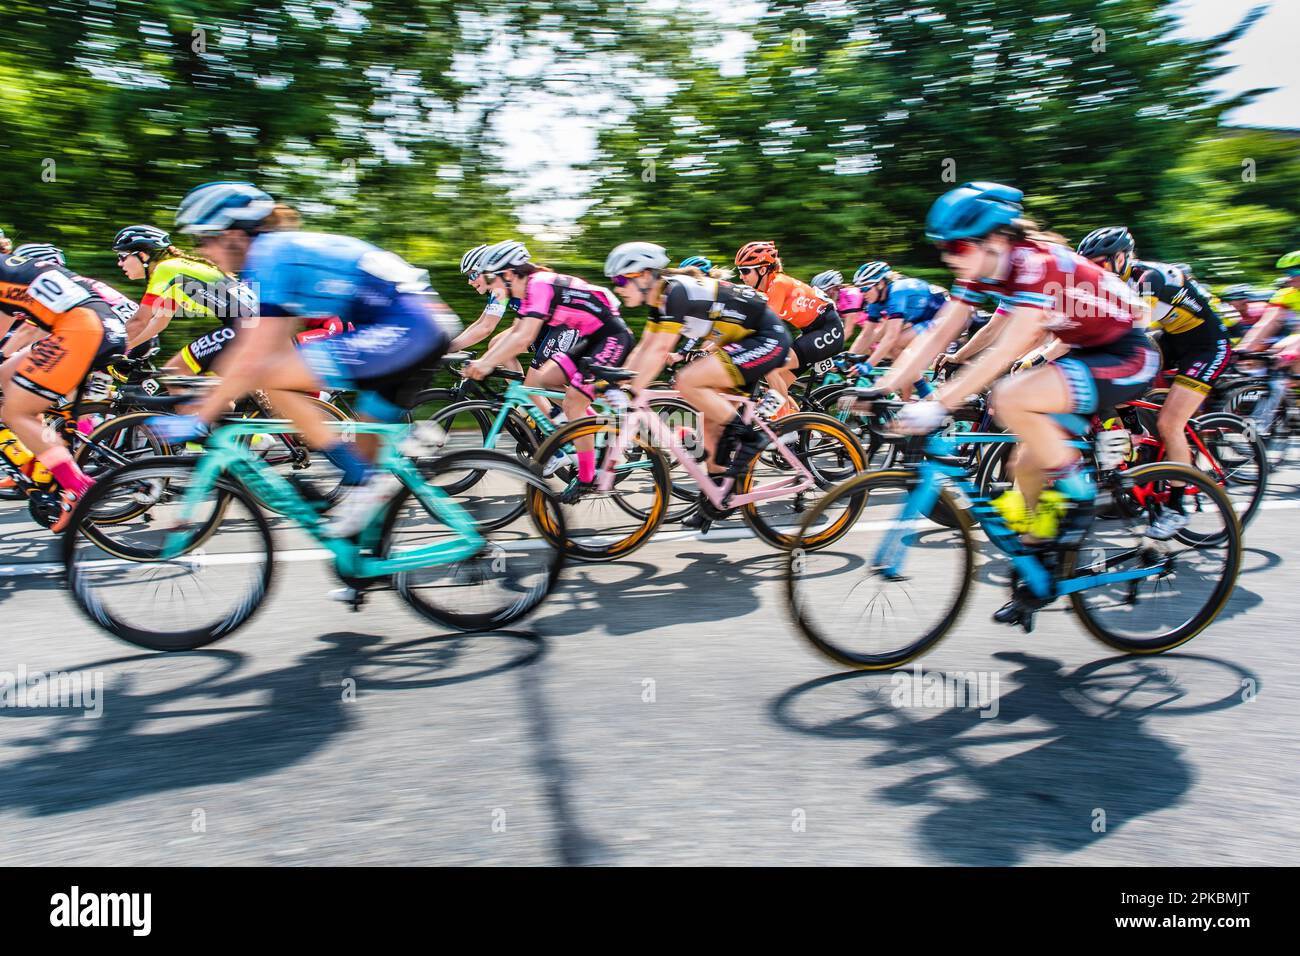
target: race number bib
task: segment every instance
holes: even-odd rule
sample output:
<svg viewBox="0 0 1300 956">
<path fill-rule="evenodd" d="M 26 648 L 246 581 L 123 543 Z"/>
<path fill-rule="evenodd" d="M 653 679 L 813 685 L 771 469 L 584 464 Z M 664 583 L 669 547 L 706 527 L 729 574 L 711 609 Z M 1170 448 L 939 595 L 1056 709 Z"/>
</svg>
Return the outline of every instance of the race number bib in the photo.
<svg viewBox="0 0 1300 956">
<path fill-rule="evenodd" d="M 61 272 L 51 270 L 40 275 L 28 285 L 28 291 L 32 298 L 43 305 L 52 312 L 61 313 L 68 311 L 91 298 L 92 294 L 69 277 Z"/>
</svg>

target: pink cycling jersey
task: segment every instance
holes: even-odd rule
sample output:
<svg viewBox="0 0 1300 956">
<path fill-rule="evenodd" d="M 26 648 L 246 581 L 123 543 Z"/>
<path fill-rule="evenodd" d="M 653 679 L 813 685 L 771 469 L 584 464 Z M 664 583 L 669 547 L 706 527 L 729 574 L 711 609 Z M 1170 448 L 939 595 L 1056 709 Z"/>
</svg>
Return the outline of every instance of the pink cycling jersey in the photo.
<svg viewBox="0 0 1300 956">
<path fill-rule="evenodd" d="M 518 310 L 521 316 L 543 318 L 549 325 L 573 328 L 582 336 L 590 336 L 603 329 L 624 327 L 614 295 L 606 289 L 590 284 L 579 278 L 550 272 L 537 272 L 528 277 L 525 293 Z"/>
<path fill-rule="evenodd" d="M 856 324 L 864 324 L 868 321 L 865 300 L 862 292 L 856 286 L 845 286 L 838 290 L 836 302 L 836 309 L 846 325 L 851 327 Z"/>
</svg>

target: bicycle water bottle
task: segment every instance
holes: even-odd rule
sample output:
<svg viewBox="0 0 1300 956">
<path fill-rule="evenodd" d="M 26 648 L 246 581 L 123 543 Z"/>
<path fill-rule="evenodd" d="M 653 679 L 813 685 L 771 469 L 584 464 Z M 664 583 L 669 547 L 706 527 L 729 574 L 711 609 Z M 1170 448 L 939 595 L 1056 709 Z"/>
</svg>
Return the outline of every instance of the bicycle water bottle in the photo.
<svg viewBox="0 0 1300 956">
<path fill-rule="evenodd" d="M 1094 450 L 1099 470 L 1106 471 L 1115 469 L 1129 459 L 1132 451 L 1131 436 L 1128 430 L 1120 428 L 1104 430 L 1097 433 L 1094 439 Z"/>
<path fill-rule="evenodd" d="M 29 478 L 39 487 L 43 489 L 53 482 L 53 477 L 46 467 L 37 460 L 34 455 L 17 437 L 9 428 L 0 426 L 0 453 L 17 469 Z"/>
</svg>

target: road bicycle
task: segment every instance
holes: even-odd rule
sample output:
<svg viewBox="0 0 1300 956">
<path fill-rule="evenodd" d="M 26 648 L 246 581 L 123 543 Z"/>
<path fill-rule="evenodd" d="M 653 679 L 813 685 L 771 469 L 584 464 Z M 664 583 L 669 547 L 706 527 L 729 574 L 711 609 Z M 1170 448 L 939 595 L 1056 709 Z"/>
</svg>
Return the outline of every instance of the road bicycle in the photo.
<svg viewBox="0 0 1300 956">
<path fill-rule="evenodd" d="M 786 568 L 786 602 L 800 633 L 820 652 L 843 666 L 868 670 L 894 669 L 933 648 L 956 624 L 969 599 L 977 568 L 973 523 L 1009 561 L 1012 600 L 995 614 L 995 620 L 1033 631 L 1037 613 L 1064 596 L 1077 619 L 1097 639 L 1123 652 L 1149 654 L 1170 650 L 1193 638 L 1216 618 L 1232 594 L 1242 558 L 1241 530 L 1229 497 L 1211 478 L 1186 465 L 1158 462 L 1098 476 L 1097 512 L 1082 539 L 1072 546 L 1023 544 L 972 480 L 966 465 L 951 455 L 959 440 L 996 444 L 1018 441 L 1011 434 L 969 434 L 957 438 L 939 435 L 916 439 L 919 462 L 914 470 L 877 471 L 854 477 L 825 496 L 806 516 L 803 527 L 820 534 L 821 511 L 835 509 L 843 499 L 865 498 L 863 517 L 834 548 L 805 548 L 802 529 L 795 537 Z M 1169 482 L 1182 482 L 1201 503 L 1188 526 L 1167 543 L 1145 538 L 1141 527 L 1160 513 Z M 1135 500 L 1134 489 L 1145 486 L 1156 493 L 1144 497 L 1139 515 L 1105 507 L 1110 498 Z M 1087 432 L 1088 423 L 1077 416 L 1056 416 L 1076 437 Z M 1083 450 L 1090 443 L 1075 439 L 1071 444 Z M 936 521 L 935 509 L 947 513 Z"/>
<path fill-rule="evenodd" d="M 573 454 L 575 439 L 593 438 L 597 452 L 595 489 L 565 508 L 569 531 L 566 539 L 547 527 L 541 509 L 545 499 L 537 489 L 529 492 L 529 506 L 544 534 L 580 560 L 599 561 L 626 557 L 649 540 L 664 519 L 671 493 L 669 458 L 683 471 L 699 490 L 704 532 L 716 521 L 737 511 L 758 537 L 778 548 L 789 547 L 797 521 L 827 489 L 860 472 L 867 461 L 862 447 L 841 422 L 817 413 L 793 413 L 770 423 L 755 414 L 755 402 L 742 395 L 725 396 L 742 410 L 743 420 L 758 430 L 758 442 L 752 455 L 738 452 L 726 473 L 711 476 L 699 454 L 699 434 L 666 425 L 651 399 L 677 398 L 675 391 L 645 389 L 616 416 L 596 416 L 563 425 L 540 446 L 536 457 L 543 462 L 560 450 Z M 833 514 L 824 511 L 822 524 L 804 537 L 809 548 L 834 542 L 852 523 L 862 503 L 854 498 Z M 592 373 L 609 385 L 633 378 L 627 370 L 593 367 Z"/>
<path fill-rule="evenodd" d="M 248 447 L 248 435 L 291 432 L 293 424 L 281 421 L 233 421 L 210 435 L 203 456 L 167 456 L 134 462 L 102 477 L 78 505 L 63 541 L 63 560 L 69 593 L 88 618 L 122 640 L 155 650 L 190 650 L 219 640 L 243 626 L 263 603 L 272 584 L 277 554 L 270 524 L 258 501 L 266 501 L 314 542 L 317 548 L 283 553 L 283 559 L 330 559 L 355 609 L 386 582 L 417 612 L 442 625 L 466 631 L 503 627 L 533 610 L 554 588 L 565 554 L 532 534 L 526 521 L 504 525 L 496 519 L 529 490 L 538 493 L 537 509 L 553 532 L 564 527 L 563 515 L 538 478 L 510 457 L 482 449 L 457 452 L 418 465 L 401 449 L 427 456 L 427 443 L 407 440 L 415 426 L 357 423 L 348 427 L 379 437 L 378 465 L 393 476 L 393 496 L 350 538 L 331 537 L 320 502 L 311 500 Z M 97 510 L 124 508 L 124 502 L 134 509 L 133 519 L 90 534 Z M 440 485 L 455 485 L 468 469 L 482 474 L 471 495 L 450 495 Z"/>
</svg>

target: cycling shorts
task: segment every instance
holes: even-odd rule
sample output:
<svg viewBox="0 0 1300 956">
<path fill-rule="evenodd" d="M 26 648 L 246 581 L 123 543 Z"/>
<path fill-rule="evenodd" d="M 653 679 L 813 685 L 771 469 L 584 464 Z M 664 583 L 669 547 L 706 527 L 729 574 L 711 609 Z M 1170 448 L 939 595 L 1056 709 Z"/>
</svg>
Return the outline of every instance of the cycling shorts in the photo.
<svg viewBox="0 0 1300 956">
<path fill-rule="evenodd" d="M 1202 342 L 1194 343 L 1192 348 L 1180 348 L 1177 336 L 1163 335 L 1159 343 L 1164 367 L 1175 371 L 1174 384 L 1186 387 L 1205 395 L 1209 393 L 1215 381 L 1227 367 L 1232 355 L 1232 350 L 1226 335 L 1209 345 Z"/>
<path fill-rule="evenodd" d="M 550 358 L 564 371 L 570 385 L 590 397 L 594 397 L 594 391 L 587 381 L 588 376 L 580 369 L 583 360 L 600 366 L 617 366 L 631 352 L 634 342 L 633 334 L 626 327 L 598 331 L 590 336 L 581 336 L 566 350 L 553 352 Z"/>
<path fill-rule="evenodd" d="M 577 330 L 562 326 L 544 326 L 532 345 L 533 357 L 530 363 L 530 368 L 539 369 L 557 353 L 567 351 L 577 344 L 580 337 Z"/>
<path fill-rule="evenodd" d="M 819 361 L 833 357 L 844 350 L 844 326 L 838 312 L 833 308 L 827 308 L 810 324 L 803 328 L 800 335 L 793 341 L 792 350 L 798 358 L 798 368 L 807 368 Z"/>
<path fill-rule="evenodd" d="M 209 372 L 217 357 L 232 344 L 236 336 L 235 326 L 221 325 L 204 334 L 187 345 L 181 350 L 180 354 L 187 367 L 195 374 L 201 374 Z"/>
<path fill-rule="evenodd" d="M 125 327 L 106 305 L 95 303 L 66 311 L 56 318 L 49 334 L 33 343 L 18 367 L 13 379 L 14 384 L 53 402 L 60 402 L 80 386 L 97 360 L 126 351 Z"/>
<path fill-rule="evenodd" d="M 1160 354 L 1140 329 L 1133 329 L 1117 340 L 1102 346 L 1074 349 L 1066 356 L 1053 363 L 1063 376 L 1071 396 L 1071 413 L 1090 415 L 1137 398 L 1145 392 L 1160 370 Z"/>
<path fill-rule="evenodd" d="M 450 332 L 439 323 L 427 297 L 404 292 L 397 296 L 365 324 L 358 323 L 354 330 L 301 345 L 298 353 L 326 387 L 335 390 L 354 390 L 364 393 L 357 410 L 380 420 L 395 420 L 426 384 L 451 342 Z"/>
<path fill-rule="evenodd" d="M 744 338 L 719 348 L 715 354 L 727 369 L 736 387 L 751 387 L 770 372 L 783 367 L 791 347 L 791 338 L 784 326 L 771 326 L 753 332 Z"/>
</svg>

